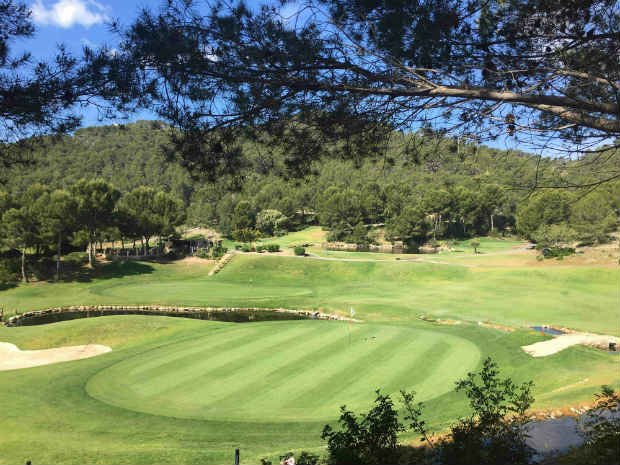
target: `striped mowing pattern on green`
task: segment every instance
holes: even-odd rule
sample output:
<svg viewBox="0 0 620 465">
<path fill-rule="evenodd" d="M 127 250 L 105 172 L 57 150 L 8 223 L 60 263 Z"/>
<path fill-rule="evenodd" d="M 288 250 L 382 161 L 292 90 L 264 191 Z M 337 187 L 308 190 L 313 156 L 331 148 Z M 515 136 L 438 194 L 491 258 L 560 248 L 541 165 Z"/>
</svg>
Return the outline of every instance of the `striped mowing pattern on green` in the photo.
<svg viewBox="0 0 620 465">
<path fill-rule="evenodd" d="M 473 343 L 457 337 L 432 331 L 403 327 L 316 321 L 296 321 L 234 325 L 191 339 L 152 350 L 122 361 L 98 373 L 88 381 L 87 390 L 92 397 L 113 405 L 145 413 L 182 418 L 219 419 L 247 421 L 275 418 L 281 421 L 326 419 L 336 415 L 339 407 L 346 403 L 350 408 L 363 407 L 373 401 L 375 387 L 392 394 L 402 389 L 416 389 L 419 400 L 429 400 L 452 390 L 454 381 L 474 369 L 479 360 L 479 351 Z"/>
</svg>

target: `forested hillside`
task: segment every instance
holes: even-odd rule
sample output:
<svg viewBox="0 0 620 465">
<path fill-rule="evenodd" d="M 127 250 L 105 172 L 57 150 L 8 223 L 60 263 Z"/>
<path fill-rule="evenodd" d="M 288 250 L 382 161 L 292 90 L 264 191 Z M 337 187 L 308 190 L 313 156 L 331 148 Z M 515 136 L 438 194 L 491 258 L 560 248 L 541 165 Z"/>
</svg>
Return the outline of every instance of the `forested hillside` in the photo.
<svg viewBox="0 0 620 465">
<path fill-rule="evenodd" d="M 141 121 L 131 124 L 85 128 L 58 140 L 48 139 L 33 155 L 34 165 L 26 169 L 17 167 L 7 173 L 4 189 L 17 201 L 30 186 L 39 183 L 51 189 L 67 189 L 82 179 L 104 179 L 125 195 L 140 185 L 168 192 L 184 203 L 188 224 L 212 227 L 240 241 L 252 240 L 257 234 L 272 235 L 317 223 L 330 229 L 329 240 L 365 243 L 373 241 L 371 225 L 384 224 L 387 240 L 400 240 L 414 247 L 426 241 L 452 237 L 518 232 L 530 239 L 561 243 L 573 240 L 600 240 L 617 226 L 620 192 L 618 181 L 585 188 L 569 187 L 589 184 L 589 179 L 599 179 L 602 170 L 618 162 L 618 153 L 592 155 L 577 161 L 542 159 L 527 153 L 494 149 L 431 133 L 397 134 L 383 152 L 356 162 L 328 157 L 314 164 L 304 177 L 290 177 L 287 168 L 287 155 L 275 147 L 248 140 L 243 144 L 245 169 L 239 177 L 223 177 L 214 184 L 192 178 L 169 153 L 169 129 L 160 121 Z M 555 176 L 564 189 L 532 191 L 537 173 L 544 172 L 546 180 Z"/>
</svg>

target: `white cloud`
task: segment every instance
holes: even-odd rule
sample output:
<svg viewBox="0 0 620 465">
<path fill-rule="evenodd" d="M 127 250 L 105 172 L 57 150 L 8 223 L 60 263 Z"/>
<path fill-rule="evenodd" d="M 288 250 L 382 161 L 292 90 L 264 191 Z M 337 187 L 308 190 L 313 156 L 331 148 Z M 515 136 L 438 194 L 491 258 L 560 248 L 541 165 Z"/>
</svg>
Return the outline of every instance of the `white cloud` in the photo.
<svg viewBox="0 0 620 465">
<path fill-rule="evenodd" d="M 105 13 L 106 7 L 93 0 L 59 0 L 48 8 L 40 0 L 36 0 L 31 9 L 33 18 L 36 23 L 42 25 L 56 25 L 65 28 L 70 28 L 75 24 L 79 24 L 86 27 L 102 23 L 108 19 Z"/>
</svg>

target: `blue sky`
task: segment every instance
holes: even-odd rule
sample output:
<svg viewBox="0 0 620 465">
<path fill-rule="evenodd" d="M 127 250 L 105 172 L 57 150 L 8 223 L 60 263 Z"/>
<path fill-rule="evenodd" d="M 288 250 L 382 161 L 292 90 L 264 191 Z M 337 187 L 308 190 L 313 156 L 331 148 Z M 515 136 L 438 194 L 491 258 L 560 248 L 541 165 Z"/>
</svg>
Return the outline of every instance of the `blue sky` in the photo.
<svg viewBox="0 0 620 465">
<path fill-rule="evenodd" d="M 119 38 L 110 33 L 107 23 L 112 20 L 120 20 L 121 24 L 128 25 L 134 20 L 142 8 L 147 7 L 157 10 L 162 1 L 105 0 L 24 0 L 31 9 L 33 21 L 36 29 L 34 37 L 20 40 L 13 44 L 13 52 L 29 51 L 35 59 L 49 60 L 53 58 L 60 44 L 65 45 L 69 51 L 79 56 L 84 45 L 92 47 L 106 45 L 111 49 L 116 48 Z M 84 109 L 84 126 L 99 124 L 96 111 Z M 131 120 L 156 118 L 154 114 L 145 111 L 130 117 Z M 266 2 L 262 0 L 251 0 L 247 2 L 253 7 Z M 290 6 L 284 7 L 289 10 Z"/>
</svg>

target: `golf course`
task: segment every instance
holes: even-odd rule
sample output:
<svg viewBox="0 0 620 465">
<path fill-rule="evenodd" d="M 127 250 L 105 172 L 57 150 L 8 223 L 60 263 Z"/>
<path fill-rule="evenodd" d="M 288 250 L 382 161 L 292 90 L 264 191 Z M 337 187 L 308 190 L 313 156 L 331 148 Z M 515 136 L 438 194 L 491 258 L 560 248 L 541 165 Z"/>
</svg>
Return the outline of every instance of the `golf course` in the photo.
<svg viewBox="0 0 620 465">
<path fill-rule="evenodd" d="M 454 392 L 455 382 L 479 368 L 484 358 L 491 355 L 503 373 L 517 382 L 534 380 L 535 409 L 559 409 L 587 404 L 604 383 L 618 388 L 618 354 L 578 344 L 549 356 L 534 358 L 520 348 L 552 337 L 529 327 L 544 325 L 615 336 L 620 332 L 618 313 L 618 269 L 611 258 L 591 265 L 586 256 L 540 262 L 535 259 L 535 251 L 520 249 L 523 244 L 485 238 L 479 255 L 468 251 L 428 256 L 395 256 L 373 253 L 342 254 L 310 249 L 311 256 L 239 253 L 217 274 L 209 277 L 214 261 L 197 259 L 141 262 L 121 261 L 105 263 L 79 280 L 57 283 L 36 282 L 0 291 L 5 317 L 26 311 L 73 305 L 172 305 L 303 309 L 348 317 L 353 307 L 356 321 L 295 320 L 236 323 L 146 315 L 120 315 L 79 319 L 49 324 L 0 328 L 0 341 L 14 344 L 23 351 L 92 344 L 107 346 L 113 350 L 87 359 L 0 372 L 3 406 L 0 463 L 171 463 L 231 463 L 235 448 L 241 449 L 241 463 L 258 463 L 263 456 L 275 461 L 283 452 L 306 450 L 321 454 L 326 448 L 319 435 L 324 424 L 335 424 L 342 404 L 357 412 L 368 410 L 378 389 L 398 399 L 399 390 L 416 391 L 416 401 L 424 402 L 424 417 L 433 430 L 443 432 L 456 418 L 468 414 L 464 395 Z"/>
</svg>

